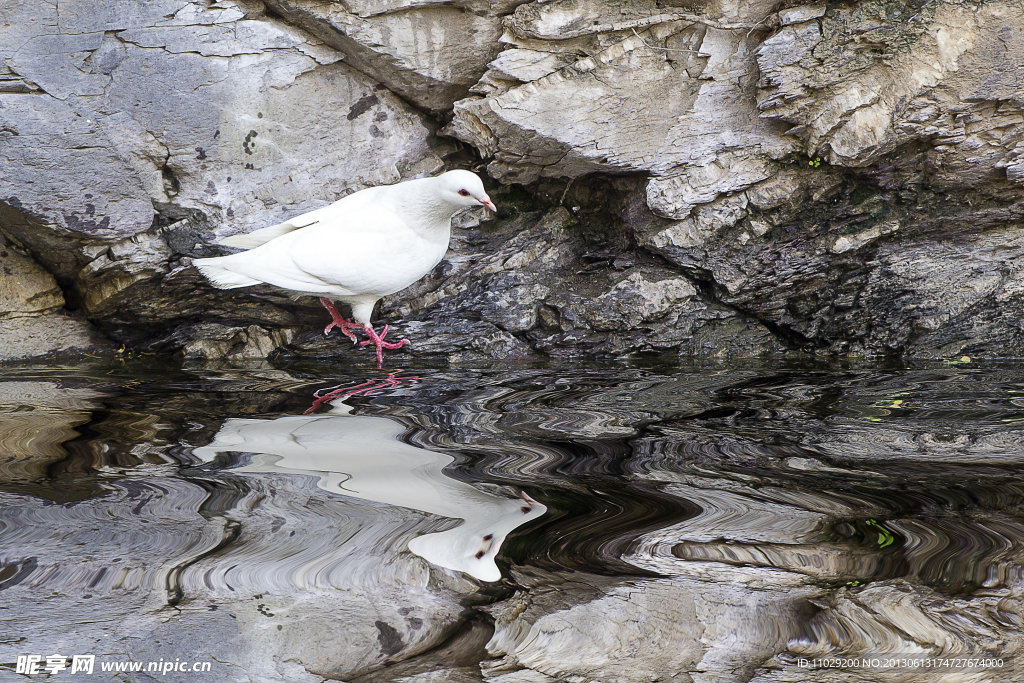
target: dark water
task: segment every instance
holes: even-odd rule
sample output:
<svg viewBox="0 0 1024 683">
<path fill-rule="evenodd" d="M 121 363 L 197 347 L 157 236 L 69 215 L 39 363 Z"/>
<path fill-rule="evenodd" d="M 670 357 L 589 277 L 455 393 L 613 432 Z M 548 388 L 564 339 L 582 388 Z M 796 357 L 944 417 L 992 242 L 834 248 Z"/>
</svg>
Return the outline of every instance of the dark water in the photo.
<svg viewBox="0 0 1024 683">
<path fill-rule="evenodd" d="M 651 680 L 669 670 L 703 680 L 875 680 L 864 671 L 804 672 L 796 658 L 882 654 L 923 657 L 963 655 L 1013 658 L 1021 642 L 1024 487 L 1024 366 L 979 367 L 967 364 L 880 368 L 708 366 L 678 368 L 580 367 L 475 370 L 418 368 L 398 372 L 293 366 L 198 370 L 131 362 L 91 366 L 7 368 L 0 377 L 0 673 L 13 673 L 18 655 L 77 649 L 113 659 L 213 659 L 219 680 L 405 680 Z M 579 645 L 607 637 L 586 629 L 629 630 L 691 657 L 675 660 L 641 647 L 598 662 Z M 626 621 L 572 622 L 588 608 L 601 615 L 624 585 L 630 587 Z M 302 626 L 338 624 L 345 642 L 310 652 Z M 989 670 L 976 680 L 1015 680 L 1008 668 Z M 917 680 L 916 673 L 896 668 L 880 680 Z M 278 645 L 292 654 L 247 658 L 245 651 L 272 652 Z"/>
</svg>

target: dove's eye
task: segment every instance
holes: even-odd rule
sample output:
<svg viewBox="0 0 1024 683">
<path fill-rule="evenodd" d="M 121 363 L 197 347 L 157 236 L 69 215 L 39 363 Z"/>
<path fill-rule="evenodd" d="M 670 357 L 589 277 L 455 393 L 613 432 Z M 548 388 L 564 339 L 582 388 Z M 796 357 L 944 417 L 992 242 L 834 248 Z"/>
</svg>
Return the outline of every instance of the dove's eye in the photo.
<svg viewBox="0 0 1024 683">
<path fill-rule="evenodd" d="M 458 193 L 460 195 L 466 197 L 470 196 L 470 192 L 464 189 L 460 189 Z"/>
</svg>

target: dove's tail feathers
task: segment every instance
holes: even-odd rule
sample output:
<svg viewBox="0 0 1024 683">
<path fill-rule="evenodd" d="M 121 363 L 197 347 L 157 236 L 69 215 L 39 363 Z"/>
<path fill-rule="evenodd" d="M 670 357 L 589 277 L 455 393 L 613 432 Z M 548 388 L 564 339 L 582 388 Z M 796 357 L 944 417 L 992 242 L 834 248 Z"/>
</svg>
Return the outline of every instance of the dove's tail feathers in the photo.
<svg viewBox="0 0 1024 683">
<path fill-rule="evenodd" d="M 232 247 L 250 249 L 260 246 L 276 238 L 303 227 L 317 223 L 316 217 L 312 217 L 314 211 L 278 224 L 249 233 L 232 235 L 219 241 L 219 244 Z"/>
<path fill-rule="evenodd" d="M 249 277 L 230 270 L 220 265 L 221 258 L 215 258 L 197 259 L 192 262 L 208 280 L 217 287 L 223 289 L 230 289 L 261 284 L 261 281 Z"/>
</svg>

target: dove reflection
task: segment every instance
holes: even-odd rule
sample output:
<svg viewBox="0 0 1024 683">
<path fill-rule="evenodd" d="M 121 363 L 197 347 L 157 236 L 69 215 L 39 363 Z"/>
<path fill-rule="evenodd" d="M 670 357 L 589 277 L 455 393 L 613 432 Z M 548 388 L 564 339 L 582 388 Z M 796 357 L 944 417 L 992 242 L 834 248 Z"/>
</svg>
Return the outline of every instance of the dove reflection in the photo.
<svg viewBox="0 0 1024 683">
<path fill-rule="evenodd" d="M 547 508 L 523 493 L 519 500 L 494 496 L 446 476 L 442 469 L 455 460 L 450 456 L 417 448 L 398 440 L 404 427 L 393 421 L 378 417 L 349 415 L 351 408 L 337 401 L 328 413 L 312 416 L 287 416 L 271 420 L 231 418 L 224 423 L 210 445 L 193 450 L 195 455 L 209 463 L 220 453 L 231 451 L 260 454 L 238 472 L 281 472 L 318 475 L 318 487 L 336 493 L 463 520 L 462 524 L 450 530 L 418 536 L 409 543 L 409 550 L 433 564 L 470 575 L 482 581 L 497 581 L 502 577 L 494 559 L 508 533 L 523 524 L 544 514 Z"/>
</svg>

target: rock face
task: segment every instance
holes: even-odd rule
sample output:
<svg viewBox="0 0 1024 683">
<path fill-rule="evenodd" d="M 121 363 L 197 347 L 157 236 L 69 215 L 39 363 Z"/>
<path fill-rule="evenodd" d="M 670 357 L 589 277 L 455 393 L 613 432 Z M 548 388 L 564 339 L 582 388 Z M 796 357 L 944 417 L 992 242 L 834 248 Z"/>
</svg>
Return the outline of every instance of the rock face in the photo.
<svg viewBox="0 0 1024 683">
<path fill-rule="evenodd" d="M 217 253 L 216 240 L 324 205 L 354 190 L 462 165 L 486 172 L 489 191 L 503 210 L 497 219 L 465 218 L 446 259 L 428 279 L 388 300 L 380 313 L 413 341 L 413 353 L 443 352 L 463 361 L 536 355 L 613 356 L 650 351 L 676 354 L 753 355 L 797 350 L 843 354 L 1020 356 L 1024 341 L 1015 312 L 1024 302 L 1019 265 L 1024 188 L 1024 98 L 1020 69 L 1024 29 L 1017 4 L 1002 0 L 972 6 L 951 0 L 857 1 L 830 5 L 712 0 L 699 6 L 641 0 L 323 2 L 319 0 L 231 0 L 213 5 L 185 0 L 158 0 L 139 12 L 124 5 L 77 0 L 59 8 L 21 3 L 0 12 L 0 229 L 54 278 L 69 308 L 119 344 L 190 355 L 344 354 L 343 346 L 314 338 L 323 316 L 265 289 L 222 292 L 207 287 L 190 267 L 190 258 Z"/>
<path fill-rule="evenodd" d="M 492 8 L 485 2 L 452 3 L 429 0 L 406 2 L 377 2 L 366 0 L 342 3 L 324 2 L 320 0 L 270 0 L 266 3 L 272 11 L 305 29 L 342 53 L 346 62 L 422 108 L 436 112 L 450 110 L 455 101 L 462 98 L 483 73 L 487 64 L 499 52 L 500 18 L 493 13 L 502 11 L 501 2 Z"/>
</svg>

